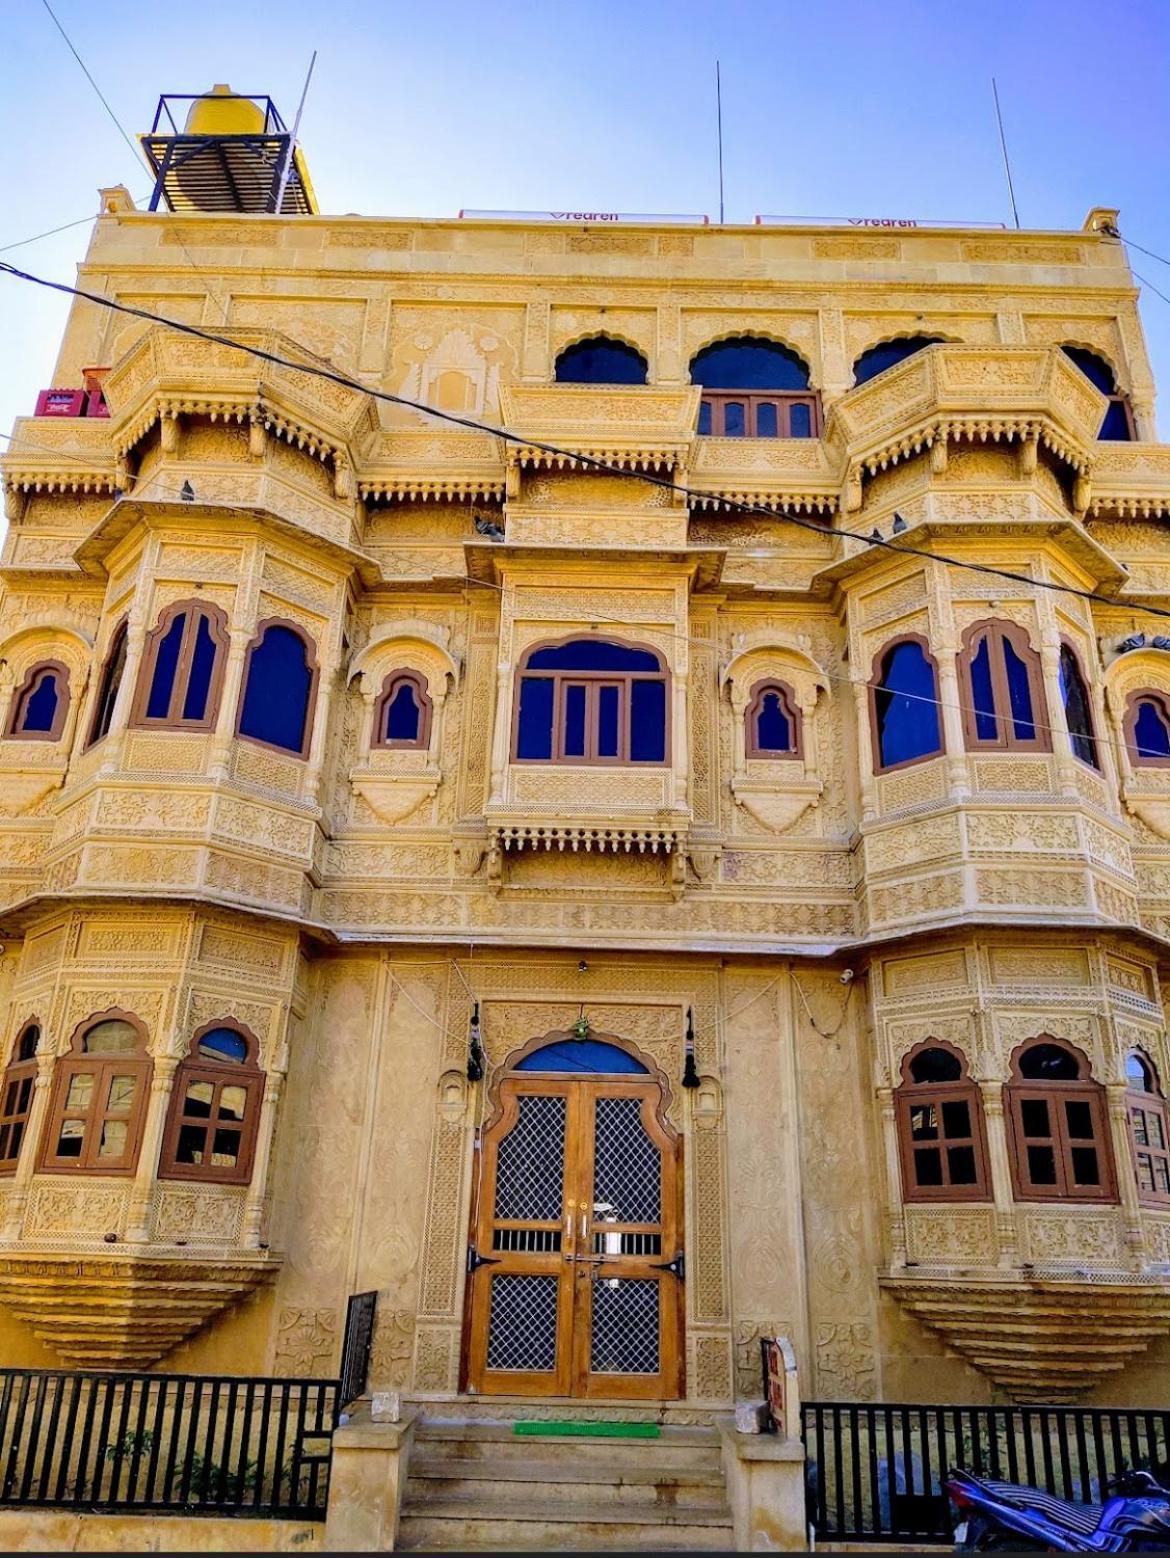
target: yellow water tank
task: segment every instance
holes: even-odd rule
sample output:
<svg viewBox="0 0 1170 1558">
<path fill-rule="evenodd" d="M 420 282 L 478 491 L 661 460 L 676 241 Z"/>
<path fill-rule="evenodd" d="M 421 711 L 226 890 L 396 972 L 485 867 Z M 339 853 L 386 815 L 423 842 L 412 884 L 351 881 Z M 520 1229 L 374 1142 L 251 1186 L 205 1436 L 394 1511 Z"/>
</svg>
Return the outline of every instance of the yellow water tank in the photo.
<svg viewBox="0 0 1170 1558">
<path fill-rule="evenodd" d="M 217 84 L 207 93 L 193 101 L 186 120 L 185 134 L 195 136 L 252 135 L 265 133 L 265 110 L 251 99 L 234 94 L 228 84 Z"/>
</svg>

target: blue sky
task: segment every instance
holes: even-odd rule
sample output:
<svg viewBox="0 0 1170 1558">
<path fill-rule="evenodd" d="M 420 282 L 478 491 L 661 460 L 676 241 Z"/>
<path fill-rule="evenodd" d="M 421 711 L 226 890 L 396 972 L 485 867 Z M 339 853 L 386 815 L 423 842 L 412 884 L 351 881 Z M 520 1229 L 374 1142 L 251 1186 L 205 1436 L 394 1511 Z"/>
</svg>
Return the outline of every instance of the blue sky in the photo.
<svg viewBox="0 0 1170 1558">
<path fill-rule="evenodd" d="M 238 1 L 51 0 L 128 133 L 146 129 L 160 91 L 196 92 L 221 79 L 242 91 L 270 92 L 291 122 L 311 50 L 320 52 L 300 135 L 324 211 L 387 215 L 454 215 L 461 207 L 717 213 L 713 74 L 717 55 L 723 64 L 727 220 L 748 222 L 757 212 L 825 216 L 876 213 L 958 220 L 1010 220 L 989 83 L 998 77 L 1022 222 L 1026 227 L 1077 228 L 1092 205 L 1120 206 L 1122 232 L 1170 258 L 1170 7 L 1165 0 L 985 0 L 961 7 L 907 0 L 812 5 L 791 0 L 505 0 L 493 7 L 470 0 L 336 0 L 248 6 Z M 125 181 L 137 197 L 150 188 L 38 0 L 9 0 L 0 9 L 0 133 L 8 150 L 0 248 L 94 211 L 98 186 Z M 64 317 L 64 302 L 0 277 L 0 432 L 47 386 Z M 70 281 L 85 248 L 86 226 L 7 253 L 27 269 Z M 1144 289 L 1142 310 L 1157 379 L 1170 396 L 1170 305 Z M 1170 296 L 1170 266 L 1135 253 L 1136 268 Z"/>
</svg>

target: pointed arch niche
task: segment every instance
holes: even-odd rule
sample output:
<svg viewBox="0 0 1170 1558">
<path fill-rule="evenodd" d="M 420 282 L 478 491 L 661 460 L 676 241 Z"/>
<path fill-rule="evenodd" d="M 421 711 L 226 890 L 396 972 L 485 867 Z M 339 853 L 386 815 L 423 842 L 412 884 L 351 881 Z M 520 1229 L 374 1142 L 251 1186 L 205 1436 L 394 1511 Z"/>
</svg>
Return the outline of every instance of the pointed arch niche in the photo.
<svg viewBox="0 0 1170 1558">
<path fill-rule="evenodd" d="M 786 831 L 823 795 L 824 783 L 819 771 L 817 708 L 829 689 L 829 677 L 802 642 L 765 631 L 736 640 L 736 652 L 721 673 L 720 688 L 732 706 L 734 767 L 730 787 L 737 803 L 774 834 Z"/>
<path fill-rule="evenodd" d="M 348 674 L 349 689 L 358 691 L 363 705 L 357 760 L 349 776 L 354 789 L 383 822 L 402 822 L 434 798 L 443 779 L 441 759 L 445 705 L 448 694 L 458 687 L 461 666 L 449 650 L 447 630 L 422 621 L 404 620 L 378 626 L 368 643 L 353 657 Z M 388 724 L 388 700 L 400 705 L 403 686 L 409 689 L 417 711 L 416 738 L 406 742 Z"/>
<path fill-rule="evenodd" d="M 1150 645 L 1118 654 L 1107 667 L 1104 676 L 1106 703 L 1116 738 L 1115 748 L 1118 757 L 1122 794 L 1126 808 L 1161 837 L 1170 839 L 1170 762 L 1159 760 L 1160 745 L 1155 738 L 1165 729 L 1170 747 L 1170 651 Z"/>
</svg>

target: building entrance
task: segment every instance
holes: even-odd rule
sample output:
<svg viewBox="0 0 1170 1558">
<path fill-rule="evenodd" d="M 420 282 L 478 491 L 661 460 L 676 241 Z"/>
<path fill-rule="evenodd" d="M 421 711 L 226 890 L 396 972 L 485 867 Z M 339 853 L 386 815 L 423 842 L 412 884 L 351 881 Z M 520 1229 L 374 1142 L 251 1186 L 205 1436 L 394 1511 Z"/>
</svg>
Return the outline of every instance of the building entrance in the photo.
<svg viewBox="0 0 1170 1558">
<path fill-rule="evenodd" d="M 539 1074 L 531 1063 L 555 1066 L 558 1059 L 539 1049 L 500 1084 L 497 1114 L 484 1132 L 470 1262 L 467 1388 L 474 1393 L 668 1400 L 680 1396 L 684 1263 L 682 1258 L 680 1143 L 661 1115 L 661 1086 L 622 1050 L 590 1040 L 591 1059 L 610 1048 L 625 1061 L 625 1075 Z M 585 1048 L 568 1043 L 552 1046 L 568 1064 L 583 1063 Z"/>
</svg>

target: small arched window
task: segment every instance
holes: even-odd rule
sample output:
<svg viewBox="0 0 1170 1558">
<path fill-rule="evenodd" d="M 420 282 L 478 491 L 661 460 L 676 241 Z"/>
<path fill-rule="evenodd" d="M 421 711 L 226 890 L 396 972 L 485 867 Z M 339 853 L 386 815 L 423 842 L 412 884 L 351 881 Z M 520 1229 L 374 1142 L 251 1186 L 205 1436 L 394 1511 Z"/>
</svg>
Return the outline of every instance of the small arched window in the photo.
<svg viewBox="0 0 1170 1558">
<path fill-rule="evenodd" d="M 809 391 L 809 371 L 806 363 L 793 350 L 776 342 L 750 337 L 736 337 L 713 343 L 696 354 L 691 363 L 691 382 L 703 386 L 697 432 L 719 436 L 778 437 L 811 437 L 820 434 L 818 397 Z"/>
<path fill-rule="evenodd" d="M 62 734 L 70 700 L 68 669 L 59 661 L 45 661 L 33 666 L 28 672 L 13 698 L 7 735 L 23 739 L 57 741 Z"/>
<path fill-rule="evenodd" d="M 228 640 L 226 616 L 218 606 L 204 601 L 191 600 L 170 605 L 161 614 L 157 625 L 147 639 L 130 722 L 138 726 L 209 729 L 215 726 Z"/>
<path fill-rule="evenodd" d="M 936 666 L 923 638 L 915 635 L 898 640 L 878 653 L 870 686 L 870 704 L 876 770 L 881 771 L 934 757 L 942 751 L 941 726 L 939 715 Z"/>
<path fill-rule="evenodd" d="M 47 1171 L 72 1171 L 128 1175 L 135 1171 L 146 1112 L 152 1064 L 146 1052 L 144 1029 L 134 1016 L 113 1009 L 87 1021 L 75 1034 L 68 1055 L 57 1063 L 48 1127 L 42 1152 L 41 1168 Z"/>
<path fill-rule="evenodd" d="M 801 756 L 802 738 L 800 709 L 789 687 L 780 681 L 766 680 L 754 684 L 746 713 L 746 751 L 748 757 L 777 758 L 794 758 Z"/>
<path fill-rule="evenodd" d="M 195 1036 L 189 1054 L 178 1068 L 163 1138 L 159 1177 L 241 1184 L 251 1179 L 264 1077 L 258 1066 L 258 1044 L 253 1034 L 234 1025 L 210 1025 Z"/>
<path fill-rule="evenodd" d="M 424 679 L 419 673 L 411 671 L 393 671 L 386 677 L 374 713 L 374 746 L 401 749 L 426 749 L 429 741 L 432 707 Z"/>
<path fill-rule="evenodd" d="M 36 1023 L 28 1023 L 19 1034 L 4 1076 L 0 1098 L 0 1174 L 12 1173 L 16 1169 L 27 1126 L 37 1074 L 36 1052 L 40 1037 L 40 1029 Z"/>
<path fill-rule="evenodd" d="M 1062 645 L 1059 658 L 1058 676 L 1060 692 L 1068 728 L 1071 748 L 1077 758 L 1095 769 L 1100 769 L 1088 690 L 1076 653 L 1068 643 Z"/>
<path fill-rule="evenodd" d="M 1004 1090 L 1016 1194 L 1019 1200 L 1115 1201 L 1113 1163 L 1108 1144 L 1104 1089 L 1090 1077 L 1088 1062 L 1075 1047 L 1045 1034 L 1027 1042 L 1014 1056 L 1012 1075 Z"/>
<path fill-rule="evenodd" d="M 853 366 L 855 386 L 862 385 L 888 369 L 897 365 L 927 347 L 942 343 L 941 337 L 923 334 L 901 337 L 880 343 L 868 349 L 857 358 Z"/>
<path fill-rule="evenodd" d="M 999 621 L 977 623 L 966 631 L 958 661 L 964 730 L 968 748 L 1048 750 L 1049 742 L 1040 660 L 1022 627 Z"/>
<path fill-rule="evenodd" d="M 1066 344 L 1062 349 L 1094 386 L 1107 396 L 1109 400 L 1104 419 L 1097 436 L 1099 440 L 1118 441 L 1132 441 L 1135 436 L 1131 406 L 1127 396 L 1119 392 L 1113 369 L 1103 357 L 1084 347 Z"/>
<path fill-rule="evenodd" d="M 248 650 L 236 732 L 240 737 L 303 757 L 307 755 L 311 734 L 318 670 L 313 643 L 301 629 L 277 618 L 260 623 L 259 631 Z"/>
<path fill-rule="evenodd" d="M 985 1133 L 981 1100 L 977 1084 L 969 1077 L 965 1058 L 953 1045 L 930 1038 L 909 1053 L 902 1065 L 902 1081 L 895 1093 L 895 1110 L 906 1201 L 966 1201 L 990 1199 Z"/>
<path fill-rule="evenodd" d="M 599 335 L 575 343 L 565 348 L 557 358 L 555 368 L 556 383 L 645 385 L 647 381 L 648 365 L 645 357 L 634 347 L 620 340 Z"/>
<path fill-rule="evenodd" d="M 668 752 L 668 679 L 664 659 L 656 650 L 592 637 L 535 647 L 526 653 L 519 672 L 513 750 L 516 761 L 545 761 L 582 764 L 665 763 Z"/>
<path fill-rule="evenodd" d="M 91 746 L 106 736 L 111 727 L 118 694 L 126 666 L 128 634 L 128 623 L 123 619 L 113 632 L 99 679 L 97 696 L 87 746 Z"/>
<path fill-rule="evenodd" d="M 1157 766 L 1170 764 L 1170 696 L 1157 690 L 1147 689 L 1131 694 L 1127 702 L 1124 724 L 1125 739 L 1131 763 L 1137 766 Z"/>
<path fill-rule="evenodd" d="M 1139 1199 L 1148 1204 L 1163 1206 L 1170 1204 L 1170 1132 L 1168 1128 L 1166 1105 L 1155 1067 L 1143 1051 L 1132 1051 L 1126 1059 L 1126 1097 Z"/>
</svg>

